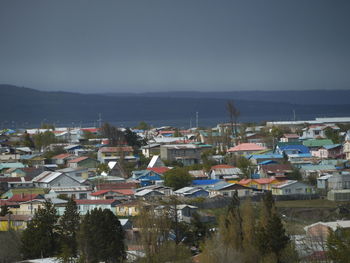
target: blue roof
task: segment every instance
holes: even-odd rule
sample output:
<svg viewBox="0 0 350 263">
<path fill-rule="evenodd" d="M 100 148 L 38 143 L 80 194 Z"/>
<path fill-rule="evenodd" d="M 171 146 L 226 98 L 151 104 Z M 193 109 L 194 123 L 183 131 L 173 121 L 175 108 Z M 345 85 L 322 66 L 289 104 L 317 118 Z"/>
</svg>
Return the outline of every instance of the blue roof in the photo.
<svg viewBox="0 0 350 263">
<path fill-rule="evenodd" d="M 308 147 L 307 147 L 303 145 L 285 145 L 283 146 L 278 146 L 281 151 L 296 150 L 298 150 L 299 153 L 308 153 L 310 152 Z"/>
<path fill-rule="evenodd" d="M 324 145 L 323 148 L 327 149 L 327 150 L 335 148 L 341 146 L 341 144 L 334 144 L 330 145 Z"/>
<path fill-rule="evenodd" d="M 266 160 L 257 164 L 261 165 L 265 165 L 274 163 L 278 163 L 276 161 L 270 160 Z"/>
<path fill-rule="evenodd" d="M 251 179 L 260 179 L 260 174 L 252 174 L 251 177 Z"/>
<path fill-rule="evenodd" d="M 255 154 L 257 155 L 252 155 L 248 156 L 248 159 L 274 159 L 278 159 L 283 158 L 283 155 L 279 154 Z"/>
<path fill-rule="evenodd" d="M 208 185 L 215 184 L 223 180 L 215 179 L 209 179 L 207 180 L 193 180 L 192 183 L 194 185 Z"/>
</svg>

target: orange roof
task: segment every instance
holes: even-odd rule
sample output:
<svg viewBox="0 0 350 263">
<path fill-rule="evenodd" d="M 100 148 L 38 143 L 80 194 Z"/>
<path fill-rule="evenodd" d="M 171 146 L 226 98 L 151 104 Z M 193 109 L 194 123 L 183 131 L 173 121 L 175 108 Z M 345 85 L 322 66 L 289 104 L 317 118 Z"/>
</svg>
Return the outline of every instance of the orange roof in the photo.
<svg viewBox="0 0 350 263">
<path fill-rule="evenodd" d="M 85 156 L 81 156 L 83 157 L 80 157 L 73 159 L 67 162 L 70 163 L 77 163 L 84 160 L 88 159 L 90 157 Z"/>
<path fill-rule="evenodd" d="M 13 202 L 24 202 L 32 200 L 37 198 L 41 195 L 37 194 L 14 194 L 11 198 L 6 201 Z"/>
<path fill-rule="evenodd" d="M 132 152 L 133 150 L 134 149 L 130 146 L 122 146 L 120 147 L 104 147 L 100 148 L 99 152 L 122 152 L 120 151 L 125 152 Z"/>
<path fill-rule="evenodd" d="M 69 157 L 73 155 L 70 154 L 68 153 L 65 153 L 57 155 L 53 157 L 51 158 L 53 159 L 64 159 Z"/>
<path fill-rule="evenodd" d="M 233 147 L 232 146 L 229 150 L 228 148 L 228 152 L 246 151 L 257 151 L 264 150 L 267 148 L 258 145 L 254 143 L 243 143 Z"/>
<path fill-rule="evenodd" d="M 277 180 L 273 177 L 269 177 L 271 178 L 266 178 L 254 179 L 254 181 L 260 184 L 268 184 L 274 181 L 275 180 Z"/>
<path fill-rule="evenodd" d="M 151 168 L 147 168 L 147 170 L 150 170 L 156 172 L 154 173 L 162 174 L 171 169 L 167 167 L 153 167 Z"/>
<path fill-rule="evenodd" d="M 243 179 L 239 181 L 238 184 L 244 185 L 249 183 L 253 180 L 251 179 Z"/>
<path fill-rule="evenodd" d="M 234 166 L 223 164 L 219 164 L 221 165 L 216 165 L 211 167 L 211 170 L 218 169 L 233 168 L 237 168 Z"/>
</svg>

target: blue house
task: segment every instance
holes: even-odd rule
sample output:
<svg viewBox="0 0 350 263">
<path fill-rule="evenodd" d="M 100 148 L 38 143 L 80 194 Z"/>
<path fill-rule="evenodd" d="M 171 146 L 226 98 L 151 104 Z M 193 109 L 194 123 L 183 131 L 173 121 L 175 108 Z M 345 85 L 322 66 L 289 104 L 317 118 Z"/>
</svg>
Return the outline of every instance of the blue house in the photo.
<svg viewBox="0 0 350 263">
<path fill-rule="evenodd" d="M 279 154 L 284 154 L 288 155 L 293 154 L 308 154 L 310 153 L 309 148 L 303 145 L 287 145 L 279 146 L 279 144 L 276 148 L 275 152 Z"/>
<path fill-rule="evenodd" d="M 151 185 L 156 184 L 156 181 L 163 181 L 162 175 L 151 170 L 142 170 L 140 171 L 133 171 L 132 174 L 132 178 L 136 180 L 140 181 L 141 188 L 142 187 Z"/>
</svg>

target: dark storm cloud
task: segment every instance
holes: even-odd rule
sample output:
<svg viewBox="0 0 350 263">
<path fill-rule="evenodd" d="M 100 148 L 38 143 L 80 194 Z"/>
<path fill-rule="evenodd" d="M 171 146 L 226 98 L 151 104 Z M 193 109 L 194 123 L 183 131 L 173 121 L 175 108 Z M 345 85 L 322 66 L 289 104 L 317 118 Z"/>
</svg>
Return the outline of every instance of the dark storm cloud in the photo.
<svg viewBox="0 0 350 263">
<path fill-rule="evenodd" d="M 71 90 L 84 92 L 109 91 L 200 90 L 280 89 L 350 88 L 350 28 L 350 5 L 348 1 L 298 0 L 292 1 L 268 0 L 220 1 L 186 0 L 166 1 L 76 1 L 68 0 L 52 1 L 42 0 L 22 1 L 11 0 L 0 2 L 0 82 L 48 90 Z"/>
</svg>

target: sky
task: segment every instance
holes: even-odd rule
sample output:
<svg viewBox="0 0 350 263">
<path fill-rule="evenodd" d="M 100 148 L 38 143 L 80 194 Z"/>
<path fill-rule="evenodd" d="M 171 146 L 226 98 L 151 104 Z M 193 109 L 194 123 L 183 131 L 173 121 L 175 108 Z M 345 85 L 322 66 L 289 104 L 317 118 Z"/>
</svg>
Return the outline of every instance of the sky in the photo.
<svg viewBox="0 0 350 263">
<path fill-rule="evenodd" d="M 87 93 L 112 92 L 186 91 L 284 90 L 305 89 L 350 89 L 350 1 L 346 0 L 214 0 L 94 0 L 33 0 L 29 1 L 11 0 L 0 0 L 0 83 L 15 85 L 50 91 L 57 90 Z"/>
</svg>

